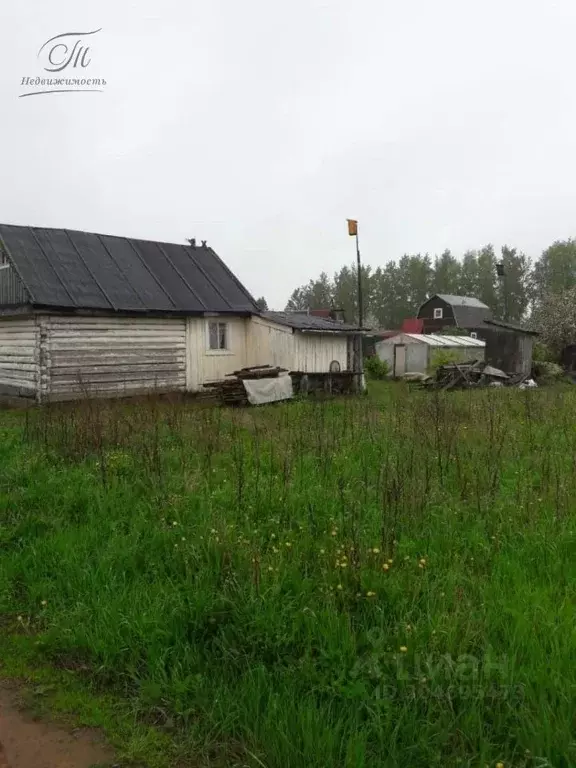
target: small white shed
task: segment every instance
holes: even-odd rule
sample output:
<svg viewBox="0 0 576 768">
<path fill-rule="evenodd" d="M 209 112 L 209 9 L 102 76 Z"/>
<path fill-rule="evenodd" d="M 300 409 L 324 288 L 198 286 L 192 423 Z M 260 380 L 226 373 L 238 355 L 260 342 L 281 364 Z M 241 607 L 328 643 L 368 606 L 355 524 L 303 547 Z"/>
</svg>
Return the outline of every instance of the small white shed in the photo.
<svg viewBox="0 0 576 768">
<path fill-rule="evenodd" d="M 391 374 L 395 377 L 399 377 L 407 373 L 426 373 L 434 364 L 435 353 L 445 353 L 456 362 L 463 362 L 477 360 L 484 360 L 485 352 L 485 342 L 471 336 L 455 336 L 431 334 L 420 334 L 402 333 L 379 342 L 375 345 L 377 357 L 388 363 Z"/>
</svg>

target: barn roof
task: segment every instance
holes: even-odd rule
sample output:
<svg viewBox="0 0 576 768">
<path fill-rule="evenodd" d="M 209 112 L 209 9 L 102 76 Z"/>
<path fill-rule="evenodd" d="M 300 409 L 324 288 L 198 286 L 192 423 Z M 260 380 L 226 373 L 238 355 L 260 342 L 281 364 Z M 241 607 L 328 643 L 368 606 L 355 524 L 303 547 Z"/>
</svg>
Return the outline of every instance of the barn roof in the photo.
<svg viewBox="0 0 576 768">
<path fill-rule="evenodd" d="M 310 331 L 340 333 L 358 332 L 358 326 L 337 321 L 332 319 L 304 313 L 294 312 L 285 312 L 267 311 L 262 313 L 263 317 L 279 324 L 288 326 L 294 329 L 304 331 Z"/>
<path fill-rule="evenodd" d="M 460 296 L 445 294 L 438 294 L 436 296 L 452 306 L 460 306 L 481 308 L 486 309 L 490 309 L 487 305 L 474 297 Z"/>
<path fill-rule="evenodd" d="M 207 312 L 259 313 L 254 300 L 212 248 L 151 241 L 62 229 L 38 228 L 0 224 L 0 236 L 10 261 L 28 293 L 31 305 L 75 310 L 82 309 L 144 313 L 152 311 L 193 314 Z"/>
</svg>

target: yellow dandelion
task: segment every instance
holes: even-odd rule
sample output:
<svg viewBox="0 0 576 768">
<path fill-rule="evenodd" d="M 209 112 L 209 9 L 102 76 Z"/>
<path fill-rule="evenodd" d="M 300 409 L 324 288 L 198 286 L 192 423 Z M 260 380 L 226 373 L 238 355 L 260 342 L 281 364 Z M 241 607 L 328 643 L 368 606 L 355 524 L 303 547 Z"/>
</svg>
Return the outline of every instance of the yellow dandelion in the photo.
<svg viewBox="0 0 576 768">
<path fill-rule="evenodd" d="M 368 591 L 366 594 L 367 597 L 370 598 L 375 597 L 376 595 L 376 593 L 372 591 Z"/>
<path fill-rule="evenodd" d="M 342 584 L 338 584 L 337 587 L 337 588 L 340 592 L 343 588 Z"/>
<path fill-rule="evenodd" d="M 504 764 L 503 762 L 499 762 L 496 764 L 496 768 L 504 768 Z"/>
<path fill-rule="evenodd" d="M 320 549 L 320 554 L 325 554 L 325 549 Z"/>
<path fill-rule="evenodd" d="M 212 535 L 213 533 L 213 535 L 217 533 L 216 529 L 211 529 L 212 530 L 210 531 Z"/>
<path fill-rule="evenodd" d="M 342 562 L 340 565 L 341 569 L 342 567 L 343 569 L 348 567 L 348 563 L 346 562 Z"/>
<path fill-rule="evenodd" d="M 401 646 L 399 650 L 400 650 L 401 653 L 406 653 L 408 650 L 409 649 L 405 646 Z"/>
<path fill-rule="evenodd" d="M 380 549 L 378 547 L 374 547 L 372 550 L 373 554 L 378 554 L 380 553 Z"/>
<path fill-rule="evenodd" d="M 390 568 L 389 564 L 387 563 L 386 563 L 382 565 L 383 570 L 388 571 Z"/>
<path fill-rule="evenodd" d="M 407 632 L 411 632 L 412 628 L 410 624 L 409 624 L 407 625 L 406 626 L 406 630 Z"/>
<path fill-rule="evenodd" d="M 276 534 L 272 533 L 271 536 L 272 539 L 275 539 L 276 538 Z"/>
<path fill-rule="evenodd" d="M 280 551 L 275 547 L 273 547 L 273 553 L 277 553 Z"/>
<path fill-rule="evenodd" d="M 23 621 L 23 617 L 21 615 L 17 616 L 17 618 L 18 622 L 22 622 Z"/>
<path fill-rule="evenodd" d="M 421 558 L 419 562 L 421 562 L 419 563 L 425 566 L 426 564 L 426 560 L 425 558 Z"/>
<path fill-rule="evenodd" d="M 172 525 L 174 526 L 172 527 L 176 527 L 178 525 L 177 521 L 173 521 Z"/>
<path fill-rule="evenodd" d="M 287 548 L 291 548 L 292 547 L 292 543 L 290 542 L 286 542 L 285 545 Z"/>
<path fill-rule="evenodd" d="M 336 530 L 332 530 L 331 534 L 334 538 L 337 534 L 337 531 Z"/>
<path fill-rule="evenodd" d="M 47 600 L 42 600 L 41 603 L 42 606 L 46 606 L 47 604 Z"/>
<path fill-rule="evenodd" d="M 419 567 L 420 569 L 424 569 L 425 567 L 426 566 L 422 563 L 419 563 Z"/>
<path fill-rule="evenodd" d="M 185 539 L 187 538 L 183 537 L 181 538 L 182 542 L 184 542 L 187 540 Z"/>
<path fill-rule="evenodd" d="M 273 570 L 274 570 L 272 566 L 269 566 L 268 569 L 269 572 L 273 572 Z"/>
</svg>

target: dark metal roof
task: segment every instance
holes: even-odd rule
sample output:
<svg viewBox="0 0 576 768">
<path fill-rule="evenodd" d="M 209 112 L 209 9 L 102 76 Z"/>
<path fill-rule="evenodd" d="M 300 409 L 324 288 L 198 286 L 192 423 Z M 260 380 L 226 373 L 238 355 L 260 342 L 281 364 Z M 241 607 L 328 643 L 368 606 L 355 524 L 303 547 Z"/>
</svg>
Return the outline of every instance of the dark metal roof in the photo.
<svg viewBox="0 0 576 768">
<path fill-rule="evenodd" d="M 538 332 L 525 328 L 516 324 L 498 320 L 486 319 L 483 324 L 490 326 L 494 326 L 524 334 L 538 336 L 539 334 Z"/>
<path fill-rule="evenodd" d="M 128 312 L 164 312 L 193 314 L 207 312 L 259 313 L 253 298 L 211 248 L 149 241 L 60 229 L 26 227 L 0 224 L 0 239 L 34 306 Z"/>
<path fill-rule="evenodd" d="M 306 314 L 308 313 L 267 311 L 260 314 L 265 318 L 274 322 L 291 327 L 297 330 L 303 330 L 322 332 L 322 331 L 340 333 L 359 332 L 358 326 L 344 323 L 328 318 Z"/>
<path fill-rule="evenodd" d="M 481 308 L 485 309 L 489 309 L 488 306 L 479 300 L 473 297 L 460 296 L 444 294 L 437 294 L 436 296 L 452 306 L 460 306 Z"/>
</svg>

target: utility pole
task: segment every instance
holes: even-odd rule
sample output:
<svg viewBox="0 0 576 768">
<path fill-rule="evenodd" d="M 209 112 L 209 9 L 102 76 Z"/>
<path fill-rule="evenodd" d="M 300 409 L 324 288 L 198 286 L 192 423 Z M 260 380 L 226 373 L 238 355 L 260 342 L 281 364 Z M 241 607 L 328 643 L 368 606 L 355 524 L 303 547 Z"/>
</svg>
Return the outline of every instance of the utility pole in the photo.
<svg viewBox="0 0 576 768">
<path fill-rule="evenodd" d="M 504 322 L 508 321 L 508 296 L 506 276 L 506 271 L 504 259 L 500 262 L 497 262 L 496 265 L 497 275 L 501 280 L 503 297 L 504 309 Z"/>
<path fill-rule="evenodd" d="M 348 230 L 349 236 L 354 236 L 356 245 L 357 269 L 358 316 L 358 324 L 359 332 L 357 336 L 356 349 L 356 362 L 355 369 L 359 375 L 358 378 L 358 392 L 363 389 L 362 381 L 363 377 L 363 347 L 361 331 L 363 327 L 364 318 L 363 303 L 362 278 L 361 258 L 359 246 L 358 227 L 358 221 L 348 219 Z"/>
</svg>

